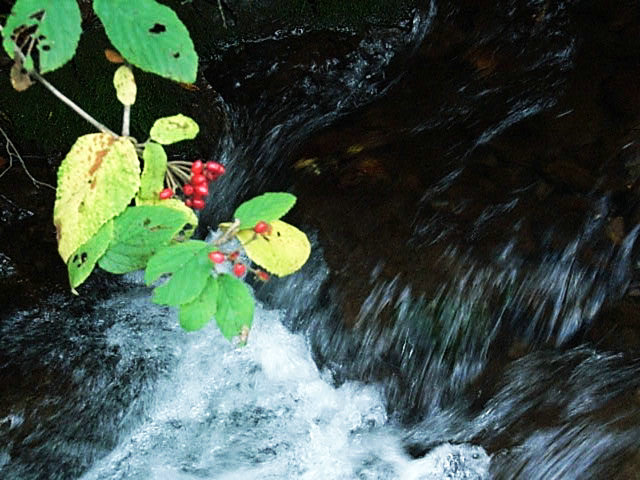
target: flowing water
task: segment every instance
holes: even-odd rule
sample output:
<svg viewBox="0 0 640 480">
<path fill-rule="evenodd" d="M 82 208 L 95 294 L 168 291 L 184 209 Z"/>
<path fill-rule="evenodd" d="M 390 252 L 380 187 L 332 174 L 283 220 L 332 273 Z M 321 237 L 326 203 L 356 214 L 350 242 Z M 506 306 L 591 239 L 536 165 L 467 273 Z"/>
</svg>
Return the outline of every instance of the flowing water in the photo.
<svg viewBox="0 0 640 480">
<path fill-rule="evenodd" d="M 468 20 L 468 10 L 433 1 L 395 28 L 372 27 L 366 35 L 297 30 L 222 48 L 210 62 L 206 77 L 220 90 L 227 129 L 212 153 L 231 172 L 217 187 L 202 218 L 202 234 L 230 215 L 233 205 L 251 193 L 292 187 L 287 161 L 296 160 L 300 146 L 334 124 L 347 131 L 369 116 L 389 131 L 396 142 L 384 140 L 379 148 L 424 159 L 425 166 L 405 237 L 380 238 L 381 250 L 371 244 L 371 263 L 345 260 L 347 266 L 363 274 L 355 324 L 347 327 L 343 319 L 341 285 L 333 274 L 321 233 L 311 223 L 300 225 L 312 237 L 313 255 L 300 274 L 254 287 L 259 302 L 248 345 L 234 349 L 211 324 L 198 333 L 182 333 L 173 310 L 153 305 L 137 273 L 118 283 L 106 280 L 109 290 L 75 300 L 58 294 L 31 308 L 12 309 L 0 318 L 0 380 L 4 384 L 0 418 L 0 477 L 4 479 L 416 479 L 612 479 L 640 445 L 640 361 L 620 353 L 601 351 L 582 336 L 603 308 L 620 297 L 630 281 L 637 231 L 632 224 L 617 242 L 601 241 L 617 206 L 603 171 L 595 187 L 579 194 L 579 209 L 548 215 L 559 203 L 530 177 L 513 179 L 496 190 L 481 190 L 491 175 L 480 176 L 473 159 L 490 144 L 514 140 L 503 133 L 543 114 L 560 120 L 579 104 L 566 99 L 581 60 L 582 24 L 571 19 L 581 11 L 561 2 L 503 0 L 469 24 L 475 52 L 485 50 L 509 59 L 510 67 L 463 68 L 441 60 L 466 58 L 464 51 L 432 52 L 448 26 Z M 524 249 L 521 233 L 535 224 L 536 248 Z M 519 343 L 526 345 L 525 354 L 510 355 Z M 396 119 L 381 118 L 391 104 Z M 438 153 L 439 162 L 429 162 L 429 148 Z"/>
</svg>

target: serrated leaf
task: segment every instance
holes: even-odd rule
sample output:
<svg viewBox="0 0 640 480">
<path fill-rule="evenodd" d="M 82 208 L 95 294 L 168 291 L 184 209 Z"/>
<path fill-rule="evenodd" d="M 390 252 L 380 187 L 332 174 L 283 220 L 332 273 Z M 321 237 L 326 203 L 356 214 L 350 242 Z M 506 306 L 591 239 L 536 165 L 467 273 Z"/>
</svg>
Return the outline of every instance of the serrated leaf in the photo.
<svg viewBox="0 0 640 480">
<path fill-rule="evenodd" d="M 155 289 L 153 299 L 154 303 L 176 306 L 193 301 L 200 294 L 212 272 L 212 264 L 208 257 L 209 252 L 216 250 L 214 246 L 202 241 L 190 240 L 183 243 L 171 245 L 160 250 L 149 259 L 145 272 L 145 281 L 148 286 L 164 274 L 171 274 L 170 280 Z"/>
<path fill-rule="evenodd" d="M 121 214 L 114 219 L 113 239 L 108 249 L 100 260 L 99 265 L 104 270 L 117 274 L 126 273 L 144 268 L 151 256 L 159 249 L 167 245 L 182 229 L 189 220 L 189 216 L 184 213 L 174 209 L 162 206 L 138 206 L 129 207 Z"/>
<path fill-rule="evenodd" d="M 133 105 L 136 99 L 137 89 L 135 78 L 131 69 L 127 65 L 123 65 L 118 68 L 114 74 L 113 83 L 116 90 L 116 95 L 119 101 L 124 105 Z"/>
<path fill-rule="evenodd" d="M 198 60 L 194 46 L 187 29 L 172 9 L 153 0 L 94 0 L 93 4 L 94 10 L 104 25 L 108 37 L 120 54 L 132 64 L 146 71 L 180 82 L 193 83 L 196 79 Z"/>
<path fill-rule="evenodd" d="M 310 254 L 311 247 L 307 235 L 295 227 L 280 220 L 276 220 L 270 223 L 272 229 L 270 234 L 257 235 L 253 230 L 247 229 L 238 231 L 236 235 L 242 244 L 248 257 L 254 262 L 269 272 L 280 277 L 288 275 L 300 269 L 306 262 Z"/>
<path fill-rule="evenodd" d="M 144 164 L 142 173 L 140 190 L 138 194 L 137 201 L 142 200 L 146 201 L 158 199 L 159 192 L 164 188 L 164 180 L 167 168 L 167 155 L 162 145 L 154 142 L 148 142 L 143 151 L 143 158 Z"/>
<path fill-rule="evenodd" d="M 247 286 L 244 282 L 237 278 L 228 274 L 222 274 L 218 276 L 218 299 L 216 317 L 216 321 L 223 335 L 230 340 L 234 337 L 241 334 L 252 325 L 254 310 L 254 300 Z"/>
<path fill-rule="evenodd" d="M 180 306 L 179 319 L 181 327 L 187 331 L 193 331 L 198 330 L 205 326 L 216 314 L 218 298 L 218 284 L 217 277 L 211 276 L 207 280 L 207 282 L 199 296 L 192 302 Z"/>
<path fill-rule="evenodd" d="M 116 139 L 109 134 L 99 133 L 80 136 L 58 168 L 58 181 L 54 211 L 54 224 L 57 230 L 58 250 L 65 263 L 71 254 L 93 237 L 106 222 L 124 211 L 139 188 L 140 180 L 140 170 L 138 157 L 131 141 L 125 138 Z"/>
<path fill-rule="evenodd" d="M 83 283 L 93 270 L 95 265 L 107 250 L 113 237 L 113 220 L 110 220 L 102 226 L 94 236 L 71 255 L 68 262 L 68 273 L 71 287 L 74 288 Z"/>
<path fill-rule="evenodd" d="M 15 41 L 24 29 L 35 26 L 37 30 L 31 35 L 38 40 L 35 48 L 38 54 L 40 73 L 46 73 L 54 70 L 62 66 L 74 56 L 81 33 L 81 14 L 76 0 L 18 0 L 14 5 L 3 30 L 3 47 L 10 57 L 14 58 Z M 31 62 L 33 55 L 29 55 L 25 67 L 33 66 Z"/>
<path fill-rule="evenodd" d="M 158 205 L 176 210 L 187 216 L 187 224 L 183 231 L 184 238 L 189 238 L 193 234 L 198 223 L 198 219 L 194 211 L 177 198 L 159 199 L 159 193 L 164 187 L 164 179 L 167 167 L 167 155 L 162 145 L 154 142 L 148 142 L 145 146 L 143 153 L 144 166 L 141 177 L 141 184 L 136 201 L 136 205 Z"/>
<path fill-rule="evenodd" d="M 267 192 L 241 204 L 234 213 L 234 218 L 240 220 L 240 229 L 252 228 L 260 221 L 271 222 L 280 218 L 286 214 L 294 205 L 296 201 L 296 197 L 292 194 L 281 192 Z"/>
<path fill-rule="evenodd" d="M 198 224 L 198 220 L 197 216 L 193 210 L 185 205 L 184 202 L 176 198 L 162 199 L 158 198 L 150 201 L 139 202 L 139 205 L 156 205 L 176 210 L 184 215 L 187 220 L 181 232 L 180 239 L 189 239 L 193 234 Z"/>
<path fill-rule="evenodd" d="M 193 119 L 181 114 L 161 118 L 155 121 L 150 131 L 150 138 L 158 143 L 166 145 L 175 143 L 184 140 L 192 139 L 196 137 L 199 131 L 199 126 Z"/>
</svg>

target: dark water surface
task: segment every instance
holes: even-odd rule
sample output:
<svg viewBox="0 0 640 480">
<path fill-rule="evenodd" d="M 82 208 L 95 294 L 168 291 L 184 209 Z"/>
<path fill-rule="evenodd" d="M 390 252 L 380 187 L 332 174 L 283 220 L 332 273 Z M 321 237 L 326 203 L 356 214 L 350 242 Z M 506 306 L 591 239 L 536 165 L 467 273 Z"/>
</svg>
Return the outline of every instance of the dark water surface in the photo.
<svg viewBox="0 0 640 480">
<path fill-rule="evenodd" d="M 226 164 L 229 176 L 219 183 L 202 218 L 202 233 L 228 217 L 239 200 L 265 190 L 291 190 L 300 198 L 291 218 L 313 238 L 314 255 L 299 274 L 255 288 L 260 304 L 248 348 L 233 350 L 213 326 L 193 335 L 180 332 L 174 312 L 149 303 L 149 293 L 135 274 L 105 292 L 76 299 L 55 295 L 30 308 L 7 308 L 0 318 L 0 477 L 10 479 L 285 479 L 637 479 L 640 438 L 640 342 L 624 349 L 608 347 L 618 331 L 601 317 L 625 299 L 637 258 L 637 151 L 634 124 L 640 113 L 640 8 L 633 2 L 504 1 L 430 2 L 396 27 L 371 26 L 366 33 L 295 30 L 220 48 L 209 60 L 205 75 L 220 94 L 226 130 L 211 155 Z"/>
</svg>

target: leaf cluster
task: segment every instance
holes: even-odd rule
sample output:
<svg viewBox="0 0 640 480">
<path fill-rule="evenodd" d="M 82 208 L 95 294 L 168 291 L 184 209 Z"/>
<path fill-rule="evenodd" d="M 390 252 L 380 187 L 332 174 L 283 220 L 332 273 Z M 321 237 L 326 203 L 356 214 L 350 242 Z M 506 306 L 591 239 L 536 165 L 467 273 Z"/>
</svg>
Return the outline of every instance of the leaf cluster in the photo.
<svg viewBox="0 0 640 480">
<path fill-rule="evenodd" d="M 198 59 L 188 30 L 172 9 L 153 0 L 93 0 L 93 9 L 103 25 L 110 41 L 127 61 L 143 70 L 180 82 L 193 83 L 196 79 Z M 38 62 L 38 72 L 45 73 L 56 70 L 73 58 L 82 31 L 80 10 L 76 0 L 18 0 L 12 9 L 3 30 L 3 47 L 10 57 L 22 64 L 27 71 L 34 70 Z M 17 53 L 19 50 L 24 57 L 24 63 Z"/>
<path fill-rule="evenodd" d="M 79 9 L 76 0 L 17 0 L 3 30 L 3 47 L 15 61 L 12 77 L 13 82 L 28 87 L 33 76 L 102 132 L 78 137 L 58 169 L 58 183 L 53 215 L 60 256 L 67 265 L 70 284 L 73 291 L 85 281 L 96 266 L 117 275 L 144 269 L 146 285 L 154 286 L 153 302 L 178 308 L 181 327 L 189 331 L 200 329 L 214 317 L 224 336 L 229 339 L 238 336 L 245 342 L 253 320 L 254 302 L 248 287 L 241 279 L 217 270 L 210 258 L 211 253 L 219 250 L 226 241 L 237 238 L 252 261 L 276 276 L 288 275 L 300 269 L 310 255 L 310 244 L 304 232 L 280 220 L 295 204 L 296 197 L 287 193 L 266 193 L 239 205 L 220 242 L 212 244 L 190 238 L 199 222 L 195 212 L 179 199 L 160 197 L 168 178 L 169 163 L 163 146 L 194 138 L 200 132 L 197 123 L 181 114 L 160 118 L 152 125 L 147 142 L 139 143 L 129 136 L 129 112 L 136 99 L 137 89 L 131 65 L 177 81 L 194 82 L 197 69 L 197 57 L 187 30 L 171 9 L 153 0 L 93 0 L 93 6 L 118 54 L 111 51 L 110 58 L 116 63 L 124 63 L 115 70 L 113 82 L 117 98 L 124 105 L 123 136 L 117 135 L 94 119 L 50 85 L 39 75 L 59 68 L 74 56 L 81 30 Z M 269 223 L 267 231 L 255 229 L 259 222 Z"/>
</svg>

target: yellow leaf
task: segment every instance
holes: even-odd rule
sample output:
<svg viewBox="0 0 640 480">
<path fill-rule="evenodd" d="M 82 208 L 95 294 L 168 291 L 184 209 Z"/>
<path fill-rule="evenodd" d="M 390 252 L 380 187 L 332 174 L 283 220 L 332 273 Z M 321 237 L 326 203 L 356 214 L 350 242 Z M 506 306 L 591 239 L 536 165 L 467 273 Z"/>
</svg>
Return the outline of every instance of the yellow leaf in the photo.
<svg viewBox="0 0 640 480">
<path fill-rule="evenodd" d="M 236 235 L 238 239 L 242 243 L 248 257 L 254 262 L 272 274 L 282 277 L 293 273 L 301 268 L 307 260 L 310 254 L 310 244 L 306 235 L 296 227 L 279 220 L 270 222 L 272 229 L 271 234 L 258 235 L 251 229 L 240 230 Z"/>
<path fill-rule="evenodd" d="M 123 138 L 116 138 L 104 133 L 84 135 L 78 138 L 58 169 L 58 181 L 53 217 L 57 232 L 58 248 L 62 259 L 66 262 L 70 255 L 92 238 L 105 223 L 119 214 L 127 207 L 139 188 L 140 182 L 140 167 L 135 148 L 130 140 Z"/>
<path fill-rule="evenodd" d="M 133 73 L 129 67 L 125 65 L 121 65 L 116 71 L 114 75 L 113 81 L 118 100 L 124 105 L 133 105 L 135 102 L 137 91 L 135 80 Z"/>
</svg>

